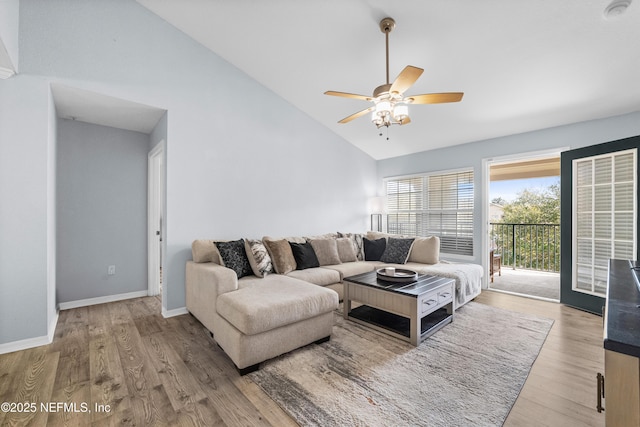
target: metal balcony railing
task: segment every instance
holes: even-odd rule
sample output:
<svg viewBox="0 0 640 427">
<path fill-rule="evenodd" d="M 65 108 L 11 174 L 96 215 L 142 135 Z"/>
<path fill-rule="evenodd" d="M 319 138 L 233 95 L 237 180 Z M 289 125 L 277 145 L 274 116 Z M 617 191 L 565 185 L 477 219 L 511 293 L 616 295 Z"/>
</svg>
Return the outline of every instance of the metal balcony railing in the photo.
<svg viewBox="0 0 640 427">
<path fill-rule="evenodd" d="M 491 223 L 490 238 L 496 253 L 501 254 L 502 267 L 510 266 L 514 269 L 525 269 L 554 272 L 560 272 L 560 224 L 526 224 L 504 223 Z"/>
</svg>

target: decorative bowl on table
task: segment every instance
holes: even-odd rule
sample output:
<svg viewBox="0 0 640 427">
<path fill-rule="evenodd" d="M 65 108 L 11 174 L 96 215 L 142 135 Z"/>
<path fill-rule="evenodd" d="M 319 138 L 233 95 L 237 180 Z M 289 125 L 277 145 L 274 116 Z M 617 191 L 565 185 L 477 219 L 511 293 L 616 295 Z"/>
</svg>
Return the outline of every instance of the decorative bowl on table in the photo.
<svg viewBox="0 0 640 427">
<path fill-rule="evenodd" d="M 393 282 L 397 282 L 401 283 L 414 281 L 417 279 L 418 273 L 415 271 L 407 269 L 396 268 L 392 271 L 384 267 L 377 270 L 377 278 L 384 281 Z"/>
</svg>

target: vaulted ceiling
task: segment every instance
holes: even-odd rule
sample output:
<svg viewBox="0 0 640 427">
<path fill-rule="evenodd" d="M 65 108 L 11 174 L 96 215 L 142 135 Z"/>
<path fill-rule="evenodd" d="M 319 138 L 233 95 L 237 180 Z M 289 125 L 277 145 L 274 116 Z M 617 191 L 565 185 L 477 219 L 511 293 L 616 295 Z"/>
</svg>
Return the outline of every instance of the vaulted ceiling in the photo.
<svg viewBox="0 0 640 427">
<path fill-rule="evenodd" d="M 640 103 L 640 0 L 616 0 L 611 14 L 606 11 L 613 0 L 540 0 L 536 1 L 416 0 L 335 0 L 321 1 L 275 0 L 265 1 L 137 0 L 143 5 L 312 117 L 376 159 L 381 159 L 458 144 L 639 111 Z M 339 120 L 368 106 L 366 101 L 326 96 L 323 92 L 331 90 L 370 95 L 375 87 L 385 83 L 385 39 L 378 26 L 381 18 L 393 17 L 398 25 L 390 35 L 390 67 L 391 81 L 407 65 L 424 68 L 425 72 L 406 94 L 459 91 L 466 93 L 461 103 L 410 106 L 411 124 L 382 130 L 382 137 L 367 115 L 346 124 L 337 124 Z"/>
</svg>

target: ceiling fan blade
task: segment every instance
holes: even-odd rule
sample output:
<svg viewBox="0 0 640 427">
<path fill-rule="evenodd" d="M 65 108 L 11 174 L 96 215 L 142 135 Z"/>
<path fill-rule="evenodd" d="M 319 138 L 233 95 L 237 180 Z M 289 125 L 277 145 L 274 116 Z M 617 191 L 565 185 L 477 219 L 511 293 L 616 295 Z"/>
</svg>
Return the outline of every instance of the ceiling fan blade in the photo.
<svg viewBox="0 0 640 427">
<path fill-rule="evenodd" d="M 367 96 L 349 93 L 332 91 L 327 91 L 323 94 L 327 95 L 343 97 L 350 98 L 358 99 L 367 101 L 371 101 L 372 99 L 371 97 Z"/>
<path fill-rule="evenodd" d="M 410 117 L 407 116 L 407 117 L 402 120 L 400 124 L 402 127 L 402 125 L 406 125 L 410 123 L 411 123 L 411 121 Z"/>
<path fill-rule="evenodd" d="M 389 90 L 390 93 L 395 92 L 402 93 L 414 84 L 424 71 L 422 68 L 415 67 L 410 65 L 405 67 L 395 80 L 391 86 Z"/>
<path fill-rule="evenodd" d="M 347 123 L 366 114 L 375 110 L 375 106 L 373 106 L 353 114 L 339 121 L 338 123 Z"/>
<path fill-rule="evenodd" d="M 452 92 L 448 93 L 437 93 L 407 96 L 405 99 L 406 102 L 413 104 L 436 104 L 441 103 L 460 102 L 464 94 L 465 93 L 459 92 Z"/>
</svg>

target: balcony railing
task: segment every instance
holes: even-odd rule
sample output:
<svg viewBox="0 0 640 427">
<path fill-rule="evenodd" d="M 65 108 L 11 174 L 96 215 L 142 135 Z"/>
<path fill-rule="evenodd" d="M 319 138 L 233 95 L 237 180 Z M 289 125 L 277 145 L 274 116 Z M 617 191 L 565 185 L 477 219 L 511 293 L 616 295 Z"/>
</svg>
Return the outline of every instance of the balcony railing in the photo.
<svg viewBox="0 0 640 427">
<path fill-rule="evenodd" d="M 491 228 L 490 237 L 496 252 L 501 254 L 502 267 L 510 266 L 514 269 L 527 269 L 554 272 L 560 272 L 560 224 L 526 224 L 504 223 L 490 223 Z"/>
</svg>

